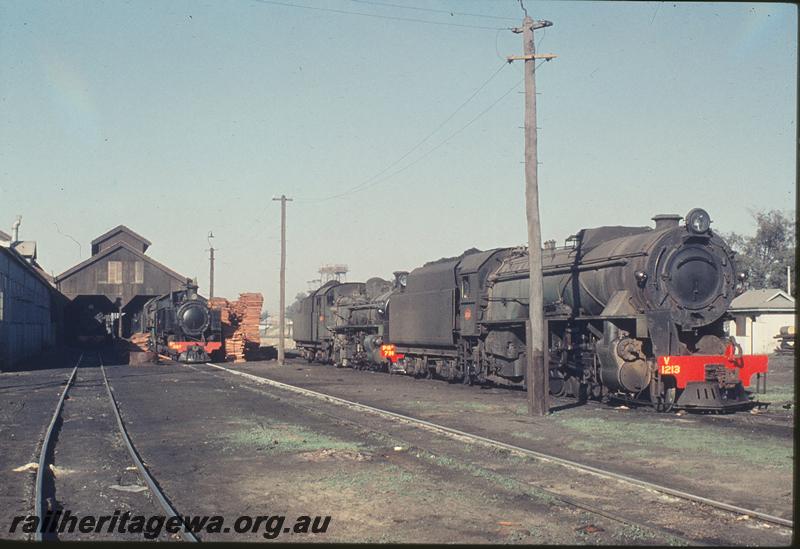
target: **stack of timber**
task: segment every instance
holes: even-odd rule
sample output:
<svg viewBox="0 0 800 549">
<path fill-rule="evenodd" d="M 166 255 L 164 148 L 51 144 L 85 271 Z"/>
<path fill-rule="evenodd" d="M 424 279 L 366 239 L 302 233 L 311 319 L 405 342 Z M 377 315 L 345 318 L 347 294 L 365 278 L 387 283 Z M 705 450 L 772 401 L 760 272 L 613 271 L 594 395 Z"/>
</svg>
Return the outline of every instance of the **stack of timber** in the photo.
<svg viewBox="0 0 800 549">
<path fill-rule="evenodd" d="M 138 332 L 131 335 L 129 339 L 130 343 L 142 351 L 149 351 L 149 334 L 144 332 Z"/>
<path fill-rule="evenodd" d="M 157 358 L 156 354 L 149 349 L 149 334 L 147 333 L 138 332 L 131 335 L 128 342 L 129 356 L 129 364 L 132 365 L 147 363 L 156 362 Z"/>
<path fill-rule="evenodd" d="M 223 346 L 226 360 L 234 360 L 234 362 L 242 362 L 257 352 L 260 346 L 260 339 L 259 324 L 261 311 L 263 303 L 263 296 L 259 293 L 241 293 L 238 300 L 232 301 L 217 297 L 210 299 L 210 306 L 221 311 Z"/>
</svg>

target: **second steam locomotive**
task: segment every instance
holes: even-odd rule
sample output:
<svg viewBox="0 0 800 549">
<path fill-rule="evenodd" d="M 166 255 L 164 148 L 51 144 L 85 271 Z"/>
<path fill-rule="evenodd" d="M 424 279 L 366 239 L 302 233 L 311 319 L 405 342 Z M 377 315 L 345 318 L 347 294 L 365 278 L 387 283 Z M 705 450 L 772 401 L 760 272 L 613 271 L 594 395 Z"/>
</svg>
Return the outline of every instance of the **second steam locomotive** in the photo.
<svg viewBox="0 0 800 549">
<path fill-rule="evenodd" d="M 545 354 L 551 394 L 600 399 L 610 397 L 652 404 L 660 412 L 676 408 L 711 411 L 735 410 L 752 406 L 751 395 L 745 390 L 767 373 L 766 355 L 743 355 L 738 344 L 724 332 L 730 302 L 743 291 L 745 276 L 735 270 L 734 252 L 711 228 L 709 214 L 698 207 L 689 212 L 682 226 L 678 215 L 655 215 L 655 227 L 608 226 L 580 230 L 562 247 L 547 245 L 543 251 Z M 295 341 L 307 359 L 347 366 L 376 369 L 470 383 L 496 377 L 524 386 L 527 360 L 526 337 L 529 295 L 529 262 L 527 248 L 500 248 L 429 263 L 408 273 L 396 272 L 393 284 L 376 278 L 364 283 L 329 282 L 305 299 L 294 325 Z"/>
<path fill-rule="evenodd" d="M 187 283 L 186 288 L 150 300 L 144 306 L 142 317 L 143 331 L 150 333 L 150 349 L 159 354 L 165 355 L 179 362 L 194 363 L 209 361 L 212 354 L 221 349 L 222 345 L 221 311 L 210 308 L 208 301 L 197 293 L 197 284 Z"/>
</svg>

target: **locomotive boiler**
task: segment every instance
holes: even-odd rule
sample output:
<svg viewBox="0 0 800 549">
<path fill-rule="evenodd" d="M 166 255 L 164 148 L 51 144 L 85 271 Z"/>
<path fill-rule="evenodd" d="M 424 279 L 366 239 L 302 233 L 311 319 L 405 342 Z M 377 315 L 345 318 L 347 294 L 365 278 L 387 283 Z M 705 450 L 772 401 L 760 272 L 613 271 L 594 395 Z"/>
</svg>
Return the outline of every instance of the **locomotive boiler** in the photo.
<svg viewBox="0 0 800 549">
<path fill-rule="evenodd" d="M 207 299 L 197 294 L 197 285 L 188 282 L 185 289 L 169 293 L 152 299 L 144 305 L 142 319 L 144 330 L 150 334 L 150 349 L 158 353 L 169 356 L 173 359 L 181 362 L 194 363 L 209 361 L 212 354 L 221 349 L 222 345 L 221 318 L 220 310 L 210 309 Z"/>
<path fill-rule="evenodd" d="M 709 215 L 697 208 L 687 214 L 684 226 L 677 215 L 656 215 L 654 228 L 612 226 L 580 230 L 561 249 L 549 244 L 543 251 L 544 318 L 550 389 L 554 395 L 573 395 L 582 399 L 612 397 L 649 402 L 658 409 L 730 410 L 752 405 L 745 388 L 767 371 L 766 356 L 742 356 L 740 347 L 724 333 L 724 317 L 732 299 L 743 290 L 744 276 L 735 270 L 734 254 L 722 238 L 711 230 Z M 527 359 L 526 332 L 529 296 L 528 257 L 526 248 L 504 248 L 471 254 L 418 268 L 410 273 L 406 284 L 391 299 L 389 329 L 396 352 L 404 357 L 393 367 L 414 375 L 435 375 L 468 383 L 495 375 L 524 385 Z"/>
</svg>

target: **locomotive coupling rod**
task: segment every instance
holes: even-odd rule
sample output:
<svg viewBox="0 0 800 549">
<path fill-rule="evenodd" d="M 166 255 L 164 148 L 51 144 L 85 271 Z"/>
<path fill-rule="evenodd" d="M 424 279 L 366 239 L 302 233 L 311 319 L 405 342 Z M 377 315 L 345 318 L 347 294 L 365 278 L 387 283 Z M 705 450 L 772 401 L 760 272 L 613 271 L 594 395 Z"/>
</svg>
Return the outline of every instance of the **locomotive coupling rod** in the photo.
<svg viewBox="0 0 800 549">
<path fill-rule="evenodd" d="M 524 60 L 543 59 L 547 61 L 552 60 L 558 56 L 554 54 L 533 54 L 529 55 L 516 55 L 508 56 L 507 58 L 508 64 L 516 60 Z"/>
</svg>

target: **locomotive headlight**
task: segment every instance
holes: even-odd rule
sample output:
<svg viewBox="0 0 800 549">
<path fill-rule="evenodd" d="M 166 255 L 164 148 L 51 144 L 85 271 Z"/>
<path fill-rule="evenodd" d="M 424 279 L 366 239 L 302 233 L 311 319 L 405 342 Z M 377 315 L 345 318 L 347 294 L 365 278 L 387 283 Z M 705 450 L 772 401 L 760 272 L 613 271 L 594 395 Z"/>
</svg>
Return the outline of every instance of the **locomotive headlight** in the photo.
<svg viewBox="0 0 800 549">
<path fill-rule="evenodd" d="M 743 283 L 747 278 L 747 273 L 745 272 L 738 272 L 736 276 L 739 281 Z"/>
<path fill-rule="evenodd" d="M 704 210 L 700 208 L 694 208 L 686 215 L 686 225 L 689 231 L 695 234 L 702 234 L 708 232 L 711 222 L 709 214 Z"/>
<path fill-rule="evenodd" d="M 642 288 L 644 287 L 647 281 L 648 277 L 646 272 L 639 270 L 634 273 L 634 276 L 638 286 Z"/>
</svg>

